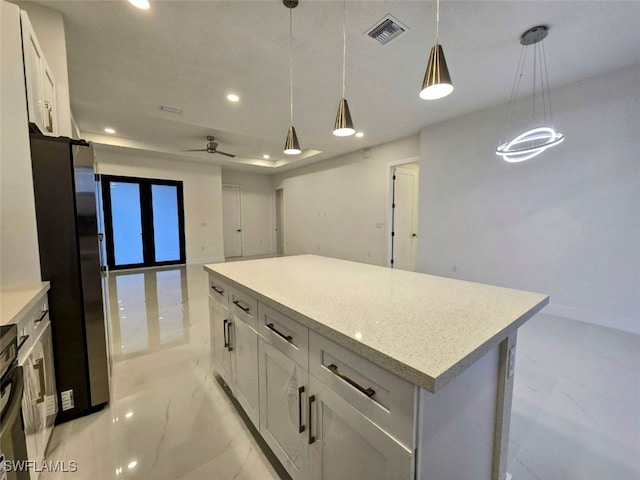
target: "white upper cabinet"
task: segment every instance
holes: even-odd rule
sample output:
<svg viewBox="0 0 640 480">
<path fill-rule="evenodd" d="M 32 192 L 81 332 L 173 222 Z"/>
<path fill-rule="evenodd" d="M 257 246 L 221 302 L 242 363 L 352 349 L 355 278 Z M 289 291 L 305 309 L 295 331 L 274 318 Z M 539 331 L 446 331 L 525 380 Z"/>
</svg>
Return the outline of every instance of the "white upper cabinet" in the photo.
<svg viewBox="0 0 640 480">
<path fill-rule="evenodd" d="M 55 92 L 55 78 L 44 56 L 41 48 L 26 11 L 21 11 L 21 20 L 23 51 L 25 71 L 25 77 L 29 122 L 35 124 L 43 134 L 57 136 L 57 116 Z"/>
</svg>

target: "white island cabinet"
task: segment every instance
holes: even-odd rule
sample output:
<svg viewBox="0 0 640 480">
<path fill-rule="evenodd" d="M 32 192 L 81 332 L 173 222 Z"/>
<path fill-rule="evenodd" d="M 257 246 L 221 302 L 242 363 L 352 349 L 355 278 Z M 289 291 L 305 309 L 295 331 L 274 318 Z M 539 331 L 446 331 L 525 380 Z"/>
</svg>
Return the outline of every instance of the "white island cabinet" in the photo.
<svg viewBox="0 0 640 480">
<path fill-rule="evenodd" d="M 309 255 L 204 265 L 209 276 L 213 366 L 292 478 L 319 480 L 351 479 L 504 480 L 510 416 L 517 329 L 549 302 L 545 295 Z"/>
</svg>

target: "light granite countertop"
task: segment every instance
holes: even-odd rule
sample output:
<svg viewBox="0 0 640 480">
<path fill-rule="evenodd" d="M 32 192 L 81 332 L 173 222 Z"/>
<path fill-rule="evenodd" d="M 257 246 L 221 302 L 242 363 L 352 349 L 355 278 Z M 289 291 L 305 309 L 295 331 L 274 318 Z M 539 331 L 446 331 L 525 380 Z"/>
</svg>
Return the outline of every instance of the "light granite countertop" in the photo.
<svg viewBox="0 0 640 480">
<path fill-rule="evenodd" d="M 0 325 L 4 325 L 13 323 L 17 323 L 21 316 L 23 315 L 36 304 L 36 302 L 43 292 L 47 292 L 50 288 L 50 282 L 42 282 L 25 286 L 3 288 L 0 290 Z"/>
<path fill-rule="evenodd" d="M 312 255 L 301 255 L 205 265 L 205 270 L 221 275 L 232 286 L 239 287 L 250 293 L 260 301 L 278 310 L 311 329 L 414 384 L 435 393 L 519 327 L 547 304 L 550 299 L 547 295 L 505 288 Z"/>
</svg>

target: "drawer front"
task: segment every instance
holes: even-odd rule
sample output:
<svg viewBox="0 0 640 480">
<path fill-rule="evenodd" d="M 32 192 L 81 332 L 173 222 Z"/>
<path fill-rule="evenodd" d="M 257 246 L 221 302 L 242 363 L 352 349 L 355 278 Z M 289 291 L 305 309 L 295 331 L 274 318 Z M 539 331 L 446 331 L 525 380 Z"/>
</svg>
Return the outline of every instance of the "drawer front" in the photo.
<svg viewBox="0 0 640 480">
<path fill-rule="evenodd" d="M 271 343 L 276 348 L 293 360 L 306 370 L 308 370 L 308 362 L 309 358 L 308 353 L 309 331 L 306 327 L 268 306 L 259 302 L 258 307 L 259 318 L 258 323 L 258 330 L 261 336 Z"/>
<path fill-rule="evenodd" d="M 412 449 L 414 400 L 414 386 L 408 382 L 314 332 L 309 332 L 309 372 L 383 430 L 387 432 L 408 448 Z"/>
<path fill-rule="evenodd" d="M 258 311 L 257 300 L 251 296 L 235 288 L 231 287 L 229 289 L 229 307 L 234 315 L 235 315 L 257 331 L 257 323 Z"/>
<path fill-rule="evenodd" d="M 209 295 L 214 299 L 226 307 L 228 305 L 229 291 L 227 283 L 220 279 L 217 275 L 209 274 Z"/>
<path fill-rule="evenodd" d="M 23 352 L 29 350 L 43 329 L 49 318 L 48 298 L 45 293 L 35 304 L 17 323 L 18 333 L 18 346 L 23 342 L 23 346 L 19 349 Z"/>
</svg>

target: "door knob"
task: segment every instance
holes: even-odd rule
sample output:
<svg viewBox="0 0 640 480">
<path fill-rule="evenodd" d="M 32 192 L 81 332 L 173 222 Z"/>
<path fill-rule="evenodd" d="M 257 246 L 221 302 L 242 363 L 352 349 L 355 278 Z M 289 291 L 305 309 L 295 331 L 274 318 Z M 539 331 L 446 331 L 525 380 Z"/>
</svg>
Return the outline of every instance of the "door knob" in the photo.
<svg viewBox="0 0 640 480">
<path fill-rule="evenodd" d="M 242 230 L 241 229 L 237 229 L 237 232 L 241 232 Z"/>
</svg>

